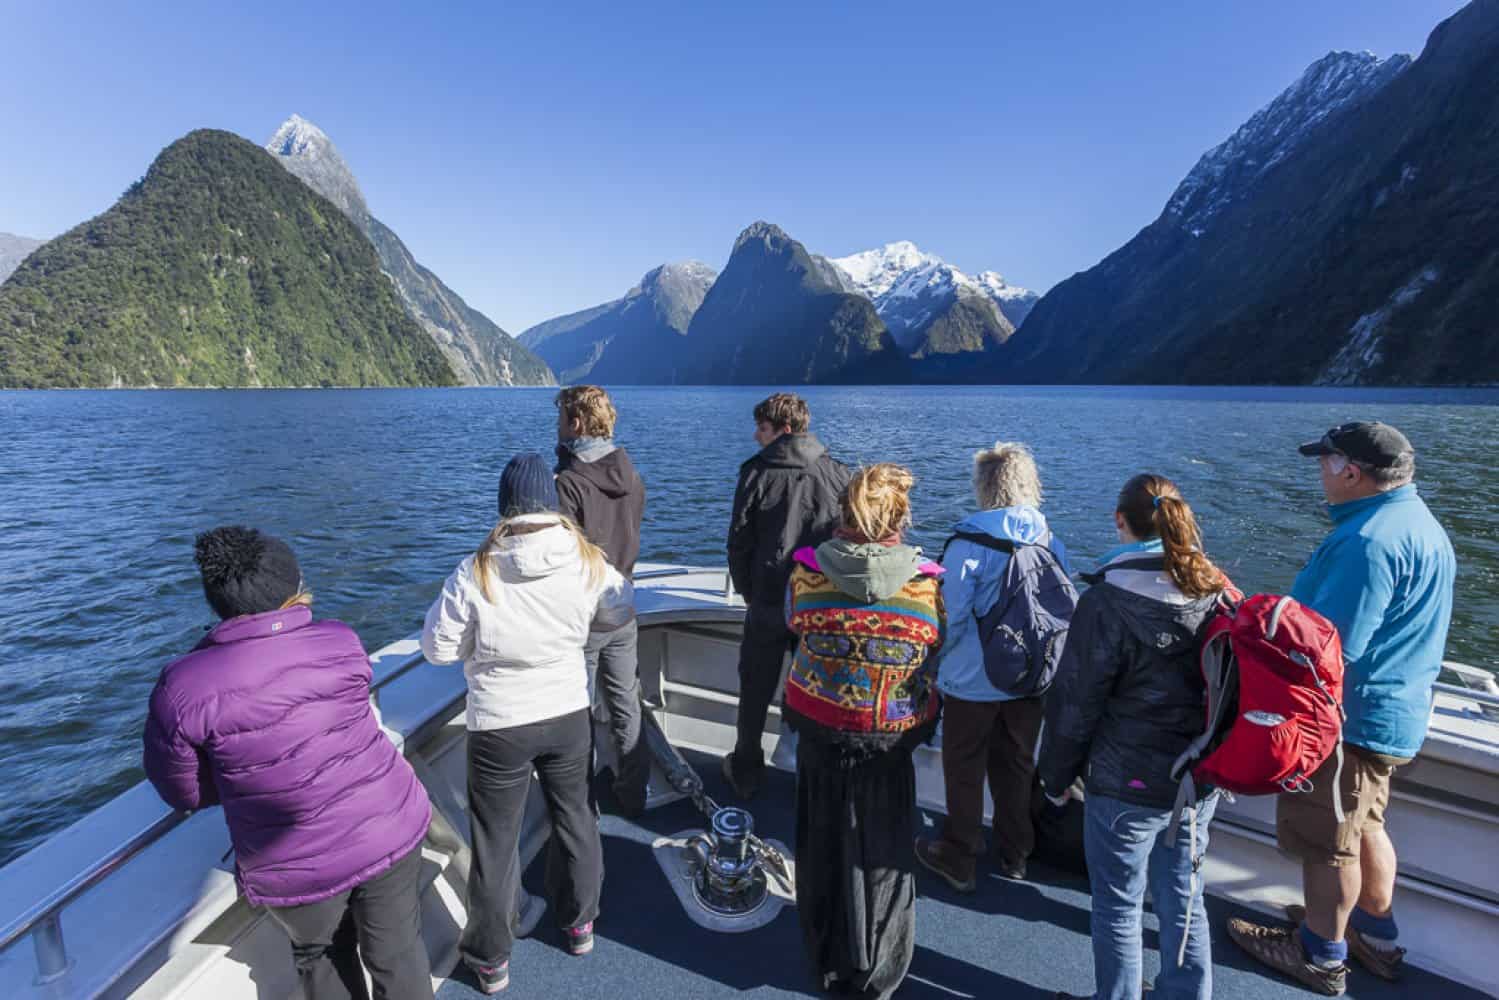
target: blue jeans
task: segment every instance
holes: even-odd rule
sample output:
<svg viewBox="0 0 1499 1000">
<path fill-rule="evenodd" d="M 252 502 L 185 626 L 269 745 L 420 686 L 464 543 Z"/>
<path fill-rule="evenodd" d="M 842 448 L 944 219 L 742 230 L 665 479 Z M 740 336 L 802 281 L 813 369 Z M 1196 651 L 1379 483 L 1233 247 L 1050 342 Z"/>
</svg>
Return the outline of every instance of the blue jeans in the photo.
<svg viewBox="0 0 1499 1000">
<path fill-rule="evenodd" d="M 1086 800 L 1085 847 L 1092 893 L 1091 930 L 1098 1000 L 1139 1000 L 1142 994 L 1142 902 L 1148 884 L 1160 926 L 1161 970 L 1155 981 L 1154 996 L 1160 1000 L 1211 1000 L 1212 964 L 1208 922 L 1200 881 L 1193 892 L 1193 862 L 1188 817 L 1183 814 L 1174 846 L 1165 845 L 1172 810 L 1136 805 L 1090 792 Z M 1198 805 L 1196 843 L 1198 859 L 1206 852 L 1208 827 L 1218 800 L 1214 794 Z M 1177 962 L 1184 934 L 1187 939 L 1184 962 Z"/>
</svg>

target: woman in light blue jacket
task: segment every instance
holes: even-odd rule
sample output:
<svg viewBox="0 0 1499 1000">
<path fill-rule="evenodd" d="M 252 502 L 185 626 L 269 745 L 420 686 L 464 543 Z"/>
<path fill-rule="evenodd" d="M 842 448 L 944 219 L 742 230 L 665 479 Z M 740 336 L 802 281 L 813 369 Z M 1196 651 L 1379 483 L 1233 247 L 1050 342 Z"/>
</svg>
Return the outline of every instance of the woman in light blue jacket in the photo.
<svg viewBox="0 0 1499 1000">
<path fill-rule="evenodd" d="M 943 696 L 942 748 L 947 814 L 940 838 L 916 840 L 917 859 L 960 893 L 976 889 L 977 859 L 985 852 L 982 825 L 984 783 L 987 776 L 994 805 L 994 847 L 999 873 L 1007 878 L 1022 879 L 1035 842 L 1029 811 L 1034 771 L 1034 754 L 1042 718 L 1041 697 L 1016 698 L 993 686 L 986 673 L 976 619 L 993 608 L 1010 554 L 984 545 L 984 540 L 1047 545 L 1066 570 L 1066 549 L 1052 533 L 1041 510 L 1042 488 L 1034 459 L 1025 445 L 1001 442 L 974 455 L 973 484 L 980 511 L 960 521 L 943 555 L 945 597 L 950 631 L 938 661 L 938 687 Z"/>
</svg>

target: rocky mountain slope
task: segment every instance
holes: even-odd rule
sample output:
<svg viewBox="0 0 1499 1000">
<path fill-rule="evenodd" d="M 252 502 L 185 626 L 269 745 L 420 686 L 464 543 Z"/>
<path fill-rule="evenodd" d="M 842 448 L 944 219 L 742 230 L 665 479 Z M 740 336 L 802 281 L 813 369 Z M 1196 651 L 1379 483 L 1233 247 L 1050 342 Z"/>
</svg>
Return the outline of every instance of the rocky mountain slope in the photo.
<svg viewBox="0 0 1499 1000">
<path fill-rule="evenodd" d="M 1477 0 L 1434 29 L 1419 59 L 1336 52 L 1324 58 L 1193 168 L 1154 223 L 1098 265 L 1063 282 L 1046 295 L 984 375 L 998 381 L 1402 384 L 1499 382 L 1499 337 L 1493 304 L 1499 296 L 1499 103 L 1499 0 Z"/>
<path fill-rule="evenodd" d="M 34 249 L 42 245 L 46 241 L 0 232 L 0 284 L 6 279 Z"/>
<path fill-rule="evenodd" d="M 523 332 L 517 339 L 548 363 L 565 384 L 589 381 L 611 384 L 658 384 L 676 381 L 678 356 L 686 350 L 685 338 L 692 319 L 718 274 L 710 267 L 697 261 L 665 264 L 650 271 L 620 299 L 540 323 Z"/>
<path fill-rule="evenodd" d="M 397 235 L 371 214 L 354 174 L 325 133 L 298 115 L 291 115 L 265 146 L 286 168 L 340 208 L 374 245 L 386 273 L 390 276 L 407 311 L 438 345 L 463 383 L 489 385 L 550 385 L 556 382 L 547 365 L 444 284 L 432 272 L 420 265 Z"/>
</svg>

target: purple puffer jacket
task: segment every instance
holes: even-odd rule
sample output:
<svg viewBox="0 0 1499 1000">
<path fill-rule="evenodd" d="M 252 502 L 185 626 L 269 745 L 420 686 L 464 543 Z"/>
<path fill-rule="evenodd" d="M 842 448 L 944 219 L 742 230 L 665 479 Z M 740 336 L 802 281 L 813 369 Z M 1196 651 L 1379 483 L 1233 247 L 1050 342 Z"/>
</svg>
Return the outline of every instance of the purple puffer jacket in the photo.
<svg viewBox="0 0 1499 1000">
<path fill-rule="evenodd" d="M 144 737 L 144 770 L 168 805 L 190 811 L 221 802 L 236 855 L 236 880 L 252 904 L 291 906 L 324 900 L 380 874 L 421 842 L 431 816 L 428 797 L 407 761 L 380 729 L 368 699 L 372 671 L 358 636 L 347 626 L 331 619 L 313 623 L 310 608 L 297 607 L 223 621 L 191 652 L 165 666 L 153 692 Z"/>
</svg>

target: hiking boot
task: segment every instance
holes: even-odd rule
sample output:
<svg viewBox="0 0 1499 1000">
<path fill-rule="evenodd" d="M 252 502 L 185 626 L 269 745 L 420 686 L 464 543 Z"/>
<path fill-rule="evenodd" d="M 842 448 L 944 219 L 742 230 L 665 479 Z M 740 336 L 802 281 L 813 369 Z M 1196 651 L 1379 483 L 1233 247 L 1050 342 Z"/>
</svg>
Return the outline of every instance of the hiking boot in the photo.
<svg viewBox="0 0 1499 1000">
<path fill-rule="evenodd" d="M 1026 879 L 1027 873 L 1027 864 L 1024 859 L 1018 860 L 1001 859 L 997 864 L 996 871 L 1003 878 L 1014 881 L 1022 881 Z"/>
<path fill-rule="evenodd" d="M 1346 992 L 1347 967 L 1343 964 L 1333 967 L 1322 967 L 1310 961 L 1303 949 L 1297 928 L 1280 926 L 1272 927 L 1239 918 L 1230 918 L 1227 923 L 1228 936 L 1251 957 L 1325 995 L 1340 996 Z"/>
<path fill-rule="evenodd" d="M 509 984 L 508 961 L 497 966 L 485 966 L 472 963 L 465 960 L 465 964 L 474 975 L 482 992 L 487 995 L 495 994 L 506 989 Z"/>
<path fill-rule="evenodd" d="M 577 927 L 564 928 L 564 934 L 569 954 L 576 956 L 586 955 L 593 950 L 594 945 L 593 922 L 591 921 Z"/>
<path fill-rule="evenodd" d="M 918 860 L 923 866 L 941 878 L 956 891 L 963 893 L 973 893 L 976 889 L 976 866 L 973 859 L 960 856 L 958 852 L 942 839 L 917 838 L 915 842 L 915 853 Z"/>
<path fill-rule="evenodd" d="M 751 775 L 741 775 L 734 762 L 734 753 L 724 755 L 722 767 L 723 774 L 736 796 L 743 800 L 753 799 L 758 792 L 763 778 L 763 766 Z"/>
<path fill-rule="evenodd" d="M 1350 956 L 1357 960 L 1368 971 L 1380 978 L 1392 982 L 1399 981 L 1403 973 L 1403 960 L 1406 953 L 1405 948 L 1382 949 L 1370 943 L 1365 935 L 1350 925 L 1345 932 Z M 1299 904 L 1290 904 L 1285 909 L 1286 917 L 1298 926 L 1305 918 L 1305 907 Z"/>
</svg>

